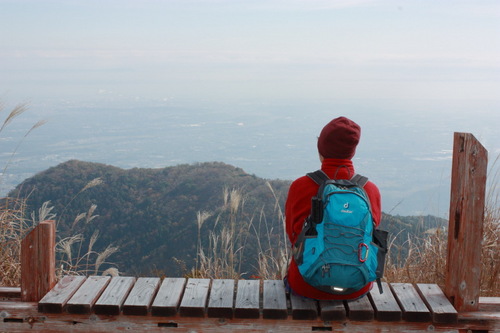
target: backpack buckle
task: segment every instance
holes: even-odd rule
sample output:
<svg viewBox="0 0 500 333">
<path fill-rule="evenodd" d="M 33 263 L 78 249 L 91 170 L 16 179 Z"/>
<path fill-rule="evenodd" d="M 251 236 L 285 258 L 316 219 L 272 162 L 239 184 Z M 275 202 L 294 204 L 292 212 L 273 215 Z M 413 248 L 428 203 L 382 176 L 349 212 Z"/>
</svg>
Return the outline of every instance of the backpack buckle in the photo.
<svg viewBox="0 0 500 333">
<path fill-rule="evenodd" d="M 358 258 L 360 262 L 364 263 L 368 259 L 369 247 L 368 245 L 364 243 L 360 243 L 358 249 Z M 363 257 L 363 248 L 365 248 L 364 255 Z"/>
</svg>

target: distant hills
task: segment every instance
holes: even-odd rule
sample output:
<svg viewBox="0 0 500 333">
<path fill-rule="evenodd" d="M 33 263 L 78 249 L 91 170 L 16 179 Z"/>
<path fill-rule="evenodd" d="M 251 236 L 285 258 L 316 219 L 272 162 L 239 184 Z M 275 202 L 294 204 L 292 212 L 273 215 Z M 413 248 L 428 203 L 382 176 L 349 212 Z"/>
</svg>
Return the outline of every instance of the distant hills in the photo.
<svg viewBox="0 0 500 333">
<path fill-rule="evenodd" d="M 28 212 L 36 211 L 48 200 L 58 217 L 58 240 L 81 232 L 88 241 L 95 230 L 99 229 L 99 237 L 94 247 L 98 251 L 111 244 L 120 248 L 110 259 L 124 274 L 145 275 L 161 272 L 166 275 L 172 276 L 184 273 L 182 267 L 193 268 L 199 241 L 206 249 L 210 244 L 209 231 L 221 229 L 230 224 L 238 236 L 234 244 L 241 257 L 241 271 L 252 273 L 256 268 L 258 255 L 265 243 L 269 246 L 283 246 L 282 214 L 290 181 L 268 180 L 248 174 L 241 169 L 219 162 L 202 163 L 154 169 L 133 168 L 127 170 L 108 165 L 71 160 L 51 168 L 27 179 L 10 192 L 8 196 L 27 198 Z M 446 221 L 432 216 L 404 217 L 384 214 L 381 226 L 397 236 L 397 243 L 402 244 L 410 237 L 419 237 L 428 229 L 446 225 Z M 92 205 L 98 205 L 92 213 L 97 217 L 75 221 L 76 217 L 87 212 Z"/>
</svg>

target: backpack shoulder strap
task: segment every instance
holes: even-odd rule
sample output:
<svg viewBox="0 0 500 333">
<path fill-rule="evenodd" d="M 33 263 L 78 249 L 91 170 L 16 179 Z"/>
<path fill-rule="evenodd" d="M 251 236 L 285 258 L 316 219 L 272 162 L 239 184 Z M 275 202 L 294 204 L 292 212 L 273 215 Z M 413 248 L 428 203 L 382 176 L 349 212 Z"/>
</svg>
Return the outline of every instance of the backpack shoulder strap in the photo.
<svg viewBox="0 0 500 333">
<path fill-rule="evenodd" d="M 307 176 L 313 180 L 313 181 L 319 185 L 323 184 L 326 181 L 330 179 L 326 174 L 325 172 L 321 170 L 317 170 L 317 171 L 309 173 L 307 173 Z M 368 178 L 359 174 L 355 174 L 350 180 L 354 183 L 361 187 L 364 187 L 368 181 Z"/>
<path fill-rule="evenodd" d="M 312 234 L 316 233 L 315 225 L 321 223 L 323 218 L 323 208 L 322 195 L 325 184 L 330 178 L 321 170 L 314 171 L 316 172 L 307 173 L 307 176 L 313 180 L 319 186 L 318 190 L 317 195 L 311 198 L 311 209 L 310 214 L 306 221 L 311 222 L 311 230 Z"/>
<path fill-rule="evenodd" d="M 360 187 L 363 188 L 366 184 L 368 182 L 368 178 L 359 174 L 355 174 L 351 179 L 351 183 L 352 182 L 356 184 Z"/>
<path fill-rule="evenodd" d="M 329 178 L 326 174 L 326 173 L 321 170 L 317 170 L 317 171 L 309 173 L 307 173 L 307 176 L 313 180 L 316 184 L 321 185 L 326 181 L 330 179 Z"/>
</svg>

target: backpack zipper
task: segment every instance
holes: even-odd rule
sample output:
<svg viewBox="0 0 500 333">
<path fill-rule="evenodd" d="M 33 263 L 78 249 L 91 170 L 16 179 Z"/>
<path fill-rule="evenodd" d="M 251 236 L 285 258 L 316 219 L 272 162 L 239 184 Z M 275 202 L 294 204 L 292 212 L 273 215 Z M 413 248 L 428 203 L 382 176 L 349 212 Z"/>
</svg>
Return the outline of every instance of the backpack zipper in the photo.
<svg viewBox="0 0 500 333">
<path fill-rule="evenodd" d="M 330 265 L 328 264 L 324 264 L 322 267 L 322 277 L 326 277 L 325 276 L 327 273 L 329 278 L 330 276 Z"/>
</svg>

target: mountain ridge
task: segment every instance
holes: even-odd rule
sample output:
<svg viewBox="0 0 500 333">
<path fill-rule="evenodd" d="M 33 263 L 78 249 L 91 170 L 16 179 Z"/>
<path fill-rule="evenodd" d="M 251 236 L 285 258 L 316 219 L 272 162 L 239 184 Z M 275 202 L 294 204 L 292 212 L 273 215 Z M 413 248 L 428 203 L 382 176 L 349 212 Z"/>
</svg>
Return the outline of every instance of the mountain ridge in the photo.
<svg viewBox="0 0 500 333">
<path fill-rule="evenodd" d="M 136 275 L 145 275 L 155 271 L 161 271 L 170 276 L 183 274 L 181 266 L 191 267 L 195 266 L 198 240 L 205 246 L 209 243 L 208 236 L 211 230 L 221 229 L 221 221 L 229 221 L 228 193 L 235 191 L 241 195 L 241 202 L 233 216 L 235 225 L 245 234 L 238 241 L 240 246 L 245 247 L 241 260 L 241 269 L 251 273 L 257 268 L 261 241 L 265 239 L 272 246 L 287 246 L 283 228 L 283 209 L 290 181 L 264 179 L 248 174 L 240 168 L 220 162 L 208 162 L 153 169 L 138 168 L 126 169 L 99 163 L 69 160 L 39 173 L 25 180 L 9 193 L 10 197 L 26 198 L 29 211 L 35 211 L 49 200 L 57 214 L 59 240 L 81 232 L 85 239 L 90 239 L 95 230 L 99 230 L 99 237 L 94 246 L 101 249 L 111 244 L 120 248 L 110 259 L 123 272 Z M 411 235 L 421 234 L 428 229 L 443 226 L 444 220 L 430 216 L 424 217 L 403 217 L 384 214 L 381 226 L 400 236 L 402 245 Z M 93 205 L 98 205 L 94 212 L 97 216 L 91 222 L 75 221 L 75 217 L 86 212 Z M 200 212 L 205 212 L 208 216 L 201 227 L 198 220 Z M 98 186 L 88 186 L 94 182 Z"/>
</svg>

